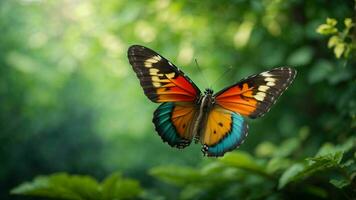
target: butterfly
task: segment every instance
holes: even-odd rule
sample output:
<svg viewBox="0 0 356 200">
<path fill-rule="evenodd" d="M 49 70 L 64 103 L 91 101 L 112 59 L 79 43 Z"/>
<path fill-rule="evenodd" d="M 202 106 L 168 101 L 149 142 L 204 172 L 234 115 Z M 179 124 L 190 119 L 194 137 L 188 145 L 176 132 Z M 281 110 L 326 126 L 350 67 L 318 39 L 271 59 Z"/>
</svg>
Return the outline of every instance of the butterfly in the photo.
<svg viewBox="0 0 356 200">
<path fill-rule="evenodd" d="M 156 130 L 164 142 L 167 142 L 170 146 L 178 148 L 185 148 L 193 141 L 202 143 L 202 151 L 204 155 L 218 157 L 240 146 L 244 141 L 248 133 L 248 126 L 244 117 L 253 118 L 259 118 L 269 111 L 271 107 L 292 82 L 296 75 L 296 70 L 286 67 L 277 68 L 247 77 L 236 83 L 214 94 L 213 89 L 207 89 L 202 93 L 192 80 L 173 64 L 162 56 L 154 51 L 146 47 L 138 45 L 131 45 L 128 50 L 128 58 L 138 78 L 146 96 L 153 102 L 157 103 L 161 103 L 154 113 L 153 118 L 153 122 Z"/>
</svg>

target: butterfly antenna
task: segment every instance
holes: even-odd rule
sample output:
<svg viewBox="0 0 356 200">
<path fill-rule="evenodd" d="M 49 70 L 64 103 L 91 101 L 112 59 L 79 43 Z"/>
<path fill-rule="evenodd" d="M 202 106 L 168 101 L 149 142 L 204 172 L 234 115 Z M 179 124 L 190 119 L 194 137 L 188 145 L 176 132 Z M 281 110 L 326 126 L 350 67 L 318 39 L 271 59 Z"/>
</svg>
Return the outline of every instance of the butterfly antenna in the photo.
<svg viewBox="0 0 356 200">
<path fill-rule="evenodd" d="M 215 80 L 211 86 L 208 88 L 212 88 L 213 85 L 216 85 L 214 84 L 221 80 L 221 78 L 223 78 L 228 72 L 232 70 L 232 66 L 229 66 L 220 76 L 219 78 Z"/>
<path fill-rule="evenodd" d="M 205 85 L 208 85 L 208 82 L 206 77 L 199 65 L 197 59 L 195 58 L 194 60 L 197 68 L 198 70 L 199 72 L 200 70 L 200 74 L 201 73 L 205 83 Z"/>
</svg>

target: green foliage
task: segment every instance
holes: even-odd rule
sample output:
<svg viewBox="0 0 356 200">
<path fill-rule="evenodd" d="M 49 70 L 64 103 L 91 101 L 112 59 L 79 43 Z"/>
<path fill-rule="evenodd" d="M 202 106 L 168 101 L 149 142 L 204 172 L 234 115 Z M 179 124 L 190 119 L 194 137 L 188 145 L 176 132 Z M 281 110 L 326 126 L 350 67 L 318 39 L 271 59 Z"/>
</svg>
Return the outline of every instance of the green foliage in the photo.
<svg viewBox="0 0 356 200">
<path fill-rule="evenodd" d="M 329 35 L 330 37 L 327 44 L 328 48 L 333 48 L 334 53 L 337 58 L 341 58 L 342 54 L 346 59 L 349 56 L 352 51 L 356 49 L 356 40 L 355 35 L 351 31 L 355 26 L 355 22 L 350 18 L 345 18 L 344 21 L 344 29 L 340 32 L 336 26 L 338 22 L 336 19 L 332 18 L 327 18 L 326 23 L 327 24 L 322 24 L 315 30 L 319 33 L 325 35 Z"/>
<path fill-rule="evenodd" d="M 242 151 L 237 151 L 228 154 L 222 158 L 212 162 L 205 163 L 203 167 L 197 169 L 180 166 L 161 166 L 151 169 L 150 174 L 158 178 L 163 181 L 183 188 L 181 195 L 181 199 L 215 199 L 220 198 L 225 199 L 234 198 L 263 199 L 273 195 L 275 199 L 282 199 L 287 198 L 286 194 L 301 193 L 305 192 L 304 196 L 315 197 L 321 197 L 326 198 L 343 192 L 338 189 L 353 190 L 355 180 L 354 169 L 348 169 L 354 162 L 354 158 L 346 155 L 356 150 L 356 141 L 354 137 L 350 137 L 344 144 L 335 146 L 331 144 L 327 143 L 321 147 L 315 156 L 305 158 L 300 161 L 298 159 L 286 158 L 290 155 L 277 153 L 289 148 L 286 144 L 278 148 L 271 144 L 262 144 L 257 147 L 258 151 L 269 148 L 274 149 L 272 153 L 267 156 L 261 157 L 253 156 L 246 152 Z M 291 154 L 297 153 L 302 147 L 302 143 L 305 138 L 293 138 L 298 142 L 285 141 L 284 144 L 298 143 L 288 152 Z M 317 181 L 327 179 L 335 187 L 328 190 L 319 186 Z M 308 185 L 303 192 L 296 188 L 303 188 L 303 185 Z M 266 192 L 266 188 L 270 188 L 270 192 Z M 250 190 L 252 193 L 245 193 Z M 232 192 L 231 188 L 236 188 Z M 259 189 L 262 193 L 257 193 Z M 307 180 L 313 180 L 311 183 Z"/>
<path fill-rule="evenodd" d="M 119 173 L 115 173 L 106 178 L 103 182 L 99 183 L 96 180 L 89 176 L 77 175 L 69 175 L 65 173 L 58 173 L 48 176 L 41 176 L 37 177 L 31 182 L 26 182 L 11 190 L 11 194 L 54 198 L 58 199 L 77 200 L 100 200 L 123 199 L 137 199 L 142 193 L 142 189 L 139 183 L 133 179 L 123 178 Z"/>
</svg>

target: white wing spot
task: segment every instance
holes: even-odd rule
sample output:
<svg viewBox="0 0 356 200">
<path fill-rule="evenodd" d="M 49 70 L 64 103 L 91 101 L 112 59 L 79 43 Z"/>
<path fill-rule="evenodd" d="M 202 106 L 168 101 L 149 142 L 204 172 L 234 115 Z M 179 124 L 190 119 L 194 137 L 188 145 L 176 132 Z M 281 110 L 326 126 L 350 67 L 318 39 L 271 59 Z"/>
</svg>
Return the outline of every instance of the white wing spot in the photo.
<svg viewBox="0 0 356 200">
<path fill-rule="evenodd" d="M 263 85 L 262 85 L 260 86 L 259 86 L 258 90 L 264 92 L 265 92 L 271 87 Z"/>
<path fill-rule="evenodd" d="M 266 77 L 268 78 L 263 79 L 267 82 L 275 82 L 277 80 L 274 78 Z"/>
<path fill-rule="evenodd" d="M 158 75 L 159 70 L 154 68 L 153 68 L 149 69 L 150 76 L 151 75 Z"/>
<path fill-rule="evenodd" d="M 260 100 L 258 101 L 263 101 L 266 95 L 266 94 L 262 92 L 258 92 L 255 96 L 254 94 L 255 99 Z"/>
<path fill-rule="evenodd" d="M 175 73 L 173 72 L 171 73 L 165 74 L 168 79 L 170 79 L 174 77 L 175 75 Z"/>
<path fill-rule="evenodd" d="M 147 59 L 144 63 L 144 66 L 147 68 L 151 68 L 152 67 L 152 63 L 147 61 Z"/>
<path fill-rule="evenodd" d="M 153 66 L 151 65 L 158 62 L 162 59 L 161 58 L 159 55 L 155 55 L 157 56 L 154 56 L 144 61 L 144 66 L 148 68 L 150 68 Z"/>
<path fill-rule="evenodd" d="M 158 82 L 154 82 L 152 83 L 154 87 L 160 87 L 162 85 Z"/>
<path fill-rule="evenodd" d="M 266 85 L 269 86 L 275 86 L 275 83 L 273 82 L 267 82 Z"/>
<path fill-rule="evenodd" d="M 152 76 L 151 79 L 153 82 L 160 82 L 160 78 L 159 80 L 158 76 Z"/>
</svg>

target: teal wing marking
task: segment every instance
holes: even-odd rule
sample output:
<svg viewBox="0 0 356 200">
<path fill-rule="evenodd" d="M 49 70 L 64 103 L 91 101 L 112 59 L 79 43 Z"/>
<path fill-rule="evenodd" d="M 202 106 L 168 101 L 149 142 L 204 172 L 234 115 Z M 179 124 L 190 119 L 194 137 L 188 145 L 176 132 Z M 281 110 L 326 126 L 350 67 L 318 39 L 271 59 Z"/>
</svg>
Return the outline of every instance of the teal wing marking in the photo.
<svg viewBox="0 0 356 200">
<path fill-rule="evenodd" d="M 170 146 L 179 148 L 183 148 L 189 145 L 191 141 L 187 139 L 181 137 L 178 133 L 171 119 L 173 109 L 174 109 L 175 104 L 170 102 L 166 102 L 168 103 L 163 103 L 158 107 L 154 113 L 153 122 L 155 126 L 156 130 L 164 142 L 167 142 Z"/>
<path fill-rule="evenodd" d="M 231 131 L 223 138 L 216 144 L 211 146 L 205 145 L 204 145 L 202 150 L 205 155 L 210 156 L 214 156 L 216 157 L 224 155 L 224 153 L 232 150 L 236 148 L 241 145 L 248 134 L 248 126 L 243 117 L 237 113 L 233 113 L 231 114 L 232 120 Z"/>
</svg>

